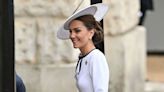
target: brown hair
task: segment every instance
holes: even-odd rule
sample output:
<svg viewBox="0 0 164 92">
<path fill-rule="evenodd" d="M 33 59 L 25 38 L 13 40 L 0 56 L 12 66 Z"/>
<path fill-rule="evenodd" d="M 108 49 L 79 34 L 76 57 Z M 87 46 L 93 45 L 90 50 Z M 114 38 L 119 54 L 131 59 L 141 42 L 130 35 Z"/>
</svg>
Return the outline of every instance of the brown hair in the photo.
<svg viewBox="0 0 164 92">
<path fill-rule="evenodd" d="M 103 36 L 104 38 L 103 31 L 103 30 L 99 22 L 95 20 L 96 19 L 92 16 L 94 15 L 84 15 L 82 16 L 81 16 L 75 19 L 76 20 L 82 21 L 85 26 L 86 26 L 88 30 L 95 29 L 95 32 L 93 37 L 92 40 L 95 45 L 103 41 Z"/>
</svg>

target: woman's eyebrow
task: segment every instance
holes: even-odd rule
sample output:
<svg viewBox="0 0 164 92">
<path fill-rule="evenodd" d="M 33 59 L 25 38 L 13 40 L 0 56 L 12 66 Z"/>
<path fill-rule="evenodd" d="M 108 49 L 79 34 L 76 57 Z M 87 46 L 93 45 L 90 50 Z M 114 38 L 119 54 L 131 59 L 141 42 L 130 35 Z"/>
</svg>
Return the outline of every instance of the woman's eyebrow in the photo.
<svg viewBox="0 0 164 92">
<path fill-rule="evenodd" d="M 83 27 L 77 27 L 73 28 L 68 30 L 76 30 L 81 28 Z"/>
</svg>

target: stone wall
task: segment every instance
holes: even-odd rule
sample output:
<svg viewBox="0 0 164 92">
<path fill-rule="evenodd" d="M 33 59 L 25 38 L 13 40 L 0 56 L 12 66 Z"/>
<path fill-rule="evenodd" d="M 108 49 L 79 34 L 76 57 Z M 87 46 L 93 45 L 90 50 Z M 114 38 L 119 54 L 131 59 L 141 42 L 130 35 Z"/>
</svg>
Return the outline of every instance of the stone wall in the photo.
<svg viewBox="0 0 164 92">
<path fill-rule="evenodd" d="M 56 33 L 57 31 L 60 26 L 64 23 L 65 19 L 73 13 L 77 6 L 79 2 L 80 1 L 74 0 L 15 0 L 14 4 L 15 8 L 15 51 L 16 69 L 17 73 L 21 76 L 26 86 L 27 92 L 66 92 L 71 89 L 71 92 L 76 92 L 76 90 L 74 76 L 75 60 L 76 62 L 79 51 L 74 49 L 71 44 L 69 40 L 62 41 L 58 39 L 57 40 Z M 89 1 L 84 1 L 86 2 L 83 2 L 80 8 L 90 4 Z"/>
<path fill-rule="evenodd" d="M 48 63 L 46 64 L 53 63 L 68 63 L 73 62 L 76 54 L 71 45 L 69 41 L 60 41 L 60 40 L 56 38 L 56 32 L 60 26 L 69 15 L 71 15 L 76 6 L 76 5 L 70 2 L 74 2 L 74 0 L 65 1 L 63 0 L 58 1 L 56 0 L 45 0 L 47 1 L 39 0 L 15 0 L 15 32 L 16 52 L 16 61 L 20 63 Z M 69 56 L 67 53 L 64 52 L 69 52 Z M 62 8 L 66 6 L 66 8 L 62 9 Z"/>
</svg>

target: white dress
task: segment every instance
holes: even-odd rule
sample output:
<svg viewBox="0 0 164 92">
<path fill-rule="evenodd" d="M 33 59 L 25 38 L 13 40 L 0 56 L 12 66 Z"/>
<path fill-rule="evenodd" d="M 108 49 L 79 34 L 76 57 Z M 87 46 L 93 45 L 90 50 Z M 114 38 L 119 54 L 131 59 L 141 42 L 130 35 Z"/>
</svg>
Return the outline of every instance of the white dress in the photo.
<svg viewBox="0 0 164 92">
<path fill-rule="evenodd" d="M 108 92 L 109 75 L 109 70 L 108 65 L 106 59 L 104 55 L 100 50 L 96 49 L 95 49 L 89 53 L 85 56 L 79 59 L 79 60 L 76 67 L 76 74 L 75 74 L 77 89 L 78 87 L 79 92 Z"/>
</svg>

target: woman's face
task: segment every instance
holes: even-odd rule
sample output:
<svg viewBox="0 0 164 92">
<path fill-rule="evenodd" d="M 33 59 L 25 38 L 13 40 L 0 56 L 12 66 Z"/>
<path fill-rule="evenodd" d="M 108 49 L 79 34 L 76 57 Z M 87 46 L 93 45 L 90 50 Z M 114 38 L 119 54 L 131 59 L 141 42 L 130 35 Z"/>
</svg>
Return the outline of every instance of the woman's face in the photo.
<svg viewBox="0 0 164 92">
<path fill-rule="evenodd" d="M 80 48 L 78 49 L 85 48 L 88 44 L 92 43 L 92 37 L 94 33 L 94 31 L 90 30 L 90 31 L 85 27 L 87 26 L 84 26 L 83 22 L 82 22 L 78 20 L 73 20 L 70 24 L 69 28 L 70 26 L 70 38 L 73 44 L 74 48 Z"/>
</svg>

